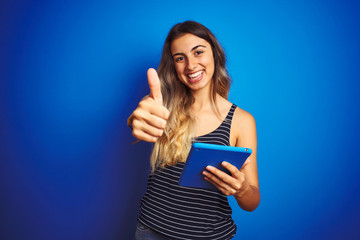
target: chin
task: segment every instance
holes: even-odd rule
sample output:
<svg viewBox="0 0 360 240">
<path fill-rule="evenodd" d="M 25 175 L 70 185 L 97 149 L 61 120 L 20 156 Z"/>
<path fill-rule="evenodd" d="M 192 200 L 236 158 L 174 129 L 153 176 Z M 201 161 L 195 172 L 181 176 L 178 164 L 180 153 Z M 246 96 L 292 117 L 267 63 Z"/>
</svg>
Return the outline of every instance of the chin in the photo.
<svg viewBox="0 0 360 240">
<path fill-rule="evenodd" d="M 200 81 L 196 83 L 188 83 L 186 84 L 189 89 L 193 91 L 201 90 L 202 89 L 206 87 L 209 83 L 210 82 Z"/>
</svg>

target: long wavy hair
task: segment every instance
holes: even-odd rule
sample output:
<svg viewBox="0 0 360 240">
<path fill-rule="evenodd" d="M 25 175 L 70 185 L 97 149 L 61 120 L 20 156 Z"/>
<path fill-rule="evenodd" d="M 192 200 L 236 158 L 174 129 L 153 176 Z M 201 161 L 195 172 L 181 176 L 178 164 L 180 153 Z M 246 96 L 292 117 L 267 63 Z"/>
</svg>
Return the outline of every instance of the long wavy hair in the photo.
<svg viewBox="0 0 360 240">
<path fill-rule="evenodd" d="M 187 33 L 192 34 L 207 41 L 211 46 L 213 54 L 215 67 L 211 85 L 212 106 L 220 116 L 220 112 L 216 103 L 216 95 L 218 94 L 227 99 L 228 94 L 231 84 L 231 80 L 225 67 L 226 61 L 225 54 L 223 49 L 211 31 L 200 23 L 192 21 L 187 21 L 177 24 L 172 27 L 165 41 L 163 48 L 162 55 L 158 69 L 158 73 L 161 83 L 161 89 L 163 97 L 163 104 L 170 110 L 170 115 L 163 135 L 158 139 L 154 145 L 151 157 L 151 166 L 153 171 L 158 167 L 163 167 L 167 165 L 175 165 L 176 163 L 185 161 L 190 150 L 194 135 L 193 127 L 195 119 L 191 112 L 191 107 L 195 100 L 190 91 L 179 79 L 176 72 L 173 58 L 171 52 L 171 43 L 177 38 Z"/>
</svg>

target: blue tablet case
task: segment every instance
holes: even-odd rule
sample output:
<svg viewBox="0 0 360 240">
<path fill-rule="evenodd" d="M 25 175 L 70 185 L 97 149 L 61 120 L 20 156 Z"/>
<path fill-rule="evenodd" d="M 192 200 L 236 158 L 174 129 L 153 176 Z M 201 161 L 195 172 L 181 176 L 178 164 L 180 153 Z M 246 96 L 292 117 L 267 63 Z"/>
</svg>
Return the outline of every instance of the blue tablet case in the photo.
<svg viewBox="0 0 360 240">
<path fill-rule="evenodd" d="M 201 143 L 194 143 L 189 153 L 188 157 L 181 175 L 179 181 L 179 185 L 189 187 L 201 188 L 217 190 L 217 188 L 212 184 L 204 179 L 203 170 L 205 170 L 206 166 L 210 165 L 230 174 L 221 164 L 224 161 L 226 161 L 240 169 L 248 157 L 251 155 L 252 151 L 250 148 L 235 147 L 229 146 Z"/>
</svg>

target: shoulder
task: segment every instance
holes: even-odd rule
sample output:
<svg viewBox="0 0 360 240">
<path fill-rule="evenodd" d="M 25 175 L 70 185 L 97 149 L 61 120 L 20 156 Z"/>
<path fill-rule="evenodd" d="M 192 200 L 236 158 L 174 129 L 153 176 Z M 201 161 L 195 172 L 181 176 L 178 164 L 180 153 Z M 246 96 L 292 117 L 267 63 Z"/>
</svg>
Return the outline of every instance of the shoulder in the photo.
<svg viewBox="0 0 360 240">
<path fill-rule="evenodd" d="M 236 125 L 240 127 L 243 126 L 243 127 L 245 126 L 249 127 L 249 125 L 255 125 L 255 119 L 252 114 L 244 110 L 239 107 L 236 107 L 234 114 L 233 120 L 236 124 Z"/>
<path fill-rule="evenodd" d="M 243 129 L 241 128 L 255 127 L 255 119 L 253 115 L 237 106 L 235 109 L 233 116 L 232 125 L 233 125 L 237 128 Z M 229 110 L 233 105 L 233 103 L 222 97 L 219 97 L 218 104 L 220 108 L 221 112 L 227 114 Z"/>
<path fill-rule="evenodd" d="M 232 137 L 231 142 L 238 146 L 246 144 L 247 141 L 251 139 L 256 139 L 256 124 L 255 119 L 252 114 L 244 110 L 239 107 L 236 107 L 233 117 L 231 128 L 231 135 Z"/>
</svg>

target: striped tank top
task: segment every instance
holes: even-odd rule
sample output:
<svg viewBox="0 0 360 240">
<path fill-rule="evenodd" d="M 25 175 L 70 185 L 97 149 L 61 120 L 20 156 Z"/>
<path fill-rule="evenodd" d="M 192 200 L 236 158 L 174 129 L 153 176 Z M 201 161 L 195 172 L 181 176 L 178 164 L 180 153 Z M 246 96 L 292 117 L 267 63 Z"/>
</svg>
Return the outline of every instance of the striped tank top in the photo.
<svg viewBox="0 0 360 240">
<path fill-rule="evenodd" d="M 217 240 L 231 239 L 236 234 L 236 226 L 231 216 L 232 211 L 229 205 L 227 197 L 219 191 L 204 189 L 179 186 L 178 182 L 185 163 L 178 163 L 175 165 L 157 169 L 154 173 L 149 175 L 147 190 L 140 203 L 140 208 L 139 221 L 143 224 L 171 239 L 182 240 L 188 239 Z M 233 104 L 225 119 L 217 129 L 208 134 L 194 138 L 193 142 L 198 142 L 225 145 L 230 145 L 230 130 L 232 118 L 236 107 L 237 106 Z"/>
</svg>

